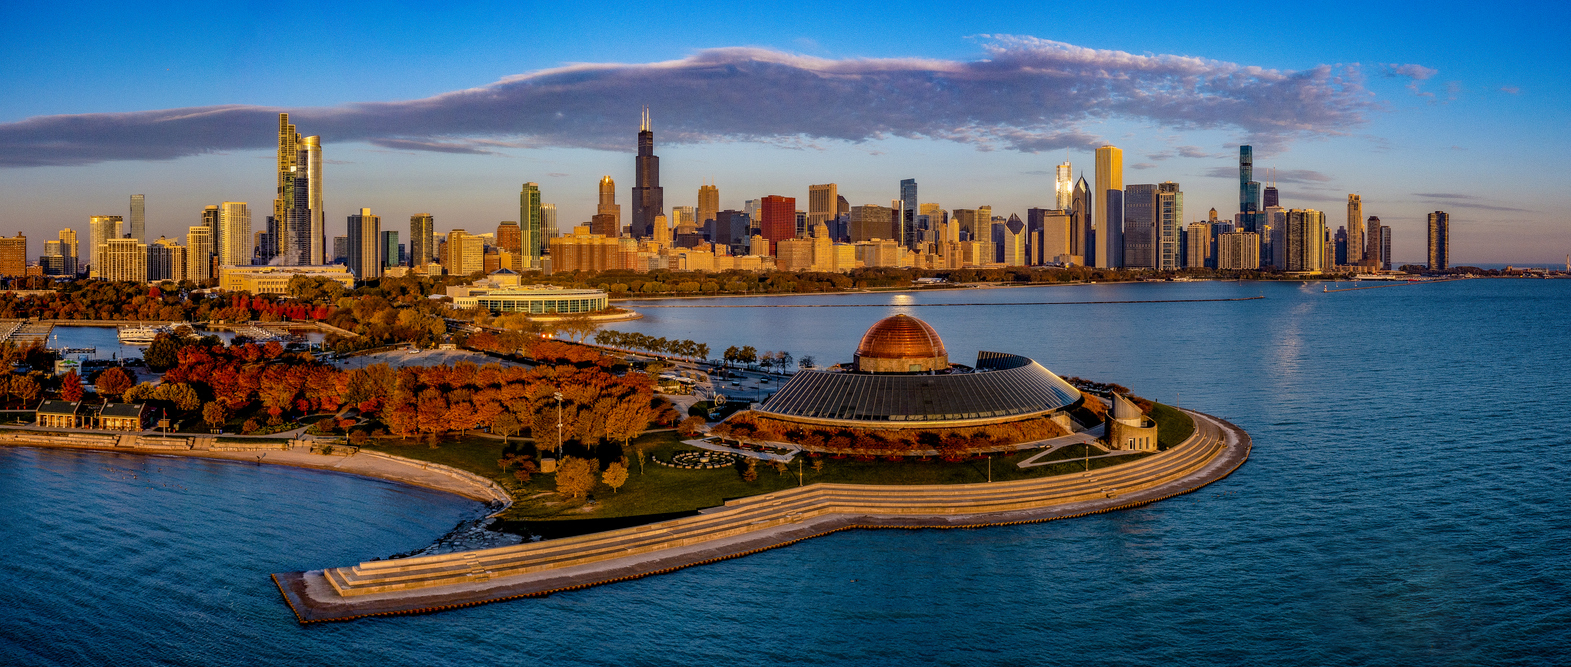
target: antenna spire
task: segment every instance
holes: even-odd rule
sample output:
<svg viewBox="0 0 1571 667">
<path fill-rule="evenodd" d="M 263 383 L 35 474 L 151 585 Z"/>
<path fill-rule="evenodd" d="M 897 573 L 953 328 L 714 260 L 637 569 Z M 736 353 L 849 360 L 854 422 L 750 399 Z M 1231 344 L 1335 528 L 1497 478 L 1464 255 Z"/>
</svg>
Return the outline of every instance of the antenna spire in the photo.
<svg viewBox="0 0 1571 667">
<path fill-rule="evenodd" d="M 644 105 L 641 115 L 641 124 L 640 131 L 651 131 L 651 121 L 648 107 Z"/>
</svg>

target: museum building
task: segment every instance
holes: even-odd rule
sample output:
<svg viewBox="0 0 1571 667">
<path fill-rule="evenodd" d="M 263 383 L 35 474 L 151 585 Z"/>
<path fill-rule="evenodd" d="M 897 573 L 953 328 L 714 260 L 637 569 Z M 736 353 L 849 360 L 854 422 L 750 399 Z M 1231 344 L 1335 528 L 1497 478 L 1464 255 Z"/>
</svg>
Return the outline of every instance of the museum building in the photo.
<svg viewBox="0 0 1571 667">
<path fill-rule="evenodd" d="M 1082 402 L 1082 392 L 1030 358 L 1006 353 L 979 351 L 974 368 L 951 363 L 942 340 L 928 323 L 902 313 L 876 322 L 863 336 L 851 363 L 818 370 L 802 370 L 755 410 L 762 416 L 803 424 L 865 428 L 944 428 L 978 426 L 1045 417 L 1070 425 L 1066 412 Z"/>
</svg>

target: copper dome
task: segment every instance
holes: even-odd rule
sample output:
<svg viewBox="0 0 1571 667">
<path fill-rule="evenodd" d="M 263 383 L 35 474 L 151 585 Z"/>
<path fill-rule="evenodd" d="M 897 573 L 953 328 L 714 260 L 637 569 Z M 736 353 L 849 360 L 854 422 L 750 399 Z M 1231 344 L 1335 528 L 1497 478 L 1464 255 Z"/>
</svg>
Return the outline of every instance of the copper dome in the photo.
<svg viewBox="0 0 1571 667">
<path fill-rule="evenodd" d="M 919 319 L 900 314 L 878 321 L 864 335 L 855 355 L 862 370 L 890 372 L 906 372 L 914 370 L 933 370 L 948 367 L 947 351 L 942 341 L 931 326 Z M 898 368 L 884 364 L 876 364 L 879 368 L 873 368 L 864 360 L 909 360 L 920 365 L 920 369 L 912 367 L 908 364 L 899 364 Z"/>
</svg>

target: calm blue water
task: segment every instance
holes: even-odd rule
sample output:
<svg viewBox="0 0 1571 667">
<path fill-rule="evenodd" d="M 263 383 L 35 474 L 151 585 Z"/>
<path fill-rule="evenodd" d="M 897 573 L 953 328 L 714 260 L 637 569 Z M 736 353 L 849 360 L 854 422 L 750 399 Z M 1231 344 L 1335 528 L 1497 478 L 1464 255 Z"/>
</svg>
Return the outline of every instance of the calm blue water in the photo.
<svg viewBox="0 0 1571 667">
<path fill-rule="evenodd" d="M 1233 476 L 1199 493 L 1135 510 L 1031 526 L 967 531 L 848 532 L 720 564 L 590 590 L 433 615 L 299 627 L 274 591 L 269 572 L 341 564 L 421 546 L 473 511 L 474 504 L 376 482 L 308 472 L 195 461 L 0 449 L 0 568 L 10 575 L 0 593 L 0 663 L 15 664 L 707 664 L 1083 664 L 1526 665 L 1571 663 L 1571 462 L 1571 281 L 1477 281 L 1322 294 L 1319 285 L 1204 283 L 1041 288 L 876 296 L 817 297 L 780 303 L 1038 301 L 1267 295 L 1261 302 L 909 309 L 935 326 L 958 361 L 981 349 L 1026 353 L 1059 373 L 1119 381 L 1142 394 L 1223 415 L 1254 434 L 1255 456 Z M 862 331 L 892 308 L 659 310 L 617 328 L 819 356 L 820 361 L 847 361 Z"/>
</svg>

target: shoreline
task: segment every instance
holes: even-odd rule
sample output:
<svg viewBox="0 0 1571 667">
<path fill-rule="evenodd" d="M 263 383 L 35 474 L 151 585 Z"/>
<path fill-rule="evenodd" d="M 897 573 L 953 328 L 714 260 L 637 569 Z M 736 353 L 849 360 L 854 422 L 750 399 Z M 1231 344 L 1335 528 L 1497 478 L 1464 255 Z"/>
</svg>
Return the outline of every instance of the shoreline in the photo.
<svg viewBox="0 0 1571 667">
<path fill-rule="evenodd" d="M 742 556 L 849 529 L 977 528 L 1043 522 L 1138 507 L 1194 491 L 1230 475 L 1248 459 L 1252 444 L 1247 432 L 1220 418 L 1185 410 L 1197 420 L 1197 431 L 1185 442 L 1154 456 L 1085 474 L 990 484 L 956 485 L 944 488 L 816 484 L 791 490 L 733 500 L 690 517 L 636 527 L 501 548 L 388 561 L 368 561 L 355 566 L 272 574 L 273 581 L 300 623 L 343 621 L 366 617 L 424 613 L 580 589 L 659 574 Z"/>
<path fill-rule="evenodd" d="M 362 451 L 346 456 L 331 455 L 297 451 L 284 445 L 236 450 L 218 451 L 165 448 L 80 445 L 47 441 L 48 435 L 22 439 L 0 440 L 0 447 L 26 447 L 51 450 L 64 450 L 196 458 L 258 465 L 266 464 L 336 473 L 396 483 L 454 495 L 493 507 L 487 515 L 494 515 L 511 505 L 511 497 L 488 480 L 489 487 L 479 482 L 480 476 L 438 464 L 423 462 L 380 452 Z"/>
</svg>

